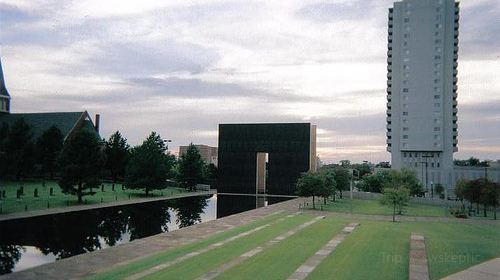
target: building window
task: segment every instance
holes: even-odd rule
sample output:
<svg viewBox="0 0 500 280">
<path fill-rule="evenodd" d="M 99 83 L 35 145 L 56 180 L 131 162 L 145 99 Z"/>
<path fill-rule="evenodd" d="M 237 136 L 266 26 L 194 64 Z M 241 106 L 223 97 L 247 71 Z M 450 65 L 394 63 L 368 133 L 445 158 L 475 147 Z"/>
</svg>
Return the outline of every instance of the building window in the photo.
<svg viewBox="0 0 500 280">
<path fill-rule="evenodd" d="M 403 88 L 403 92 L 407 93 L 409 90 L 408 88 Z"/>
<path fill-rule="evenodd" d="M 432 169 L 434 167 L 434 163 L 432 161 L 431 165 Z"/>
<path fill-rule="evenodd" d="M 434 107 L 436 108 L 440 108 L 440 103 L 434 103 Z"/>
<path fill-rule="evenodd" d="M 435 42 L 435 44 L 440 44 L 441 43 L 441 39 L 436 39 Z"/>
<path fill-rule="evenodd" d="M 403 147 L 406 148 L 407 148 L 407 143 L 403 143 Z"/>
<path fill-rule="evenodd" d="M 409 128 L 407 127 L 403 127 L 403 131 L 409 131 Z"/>
<path fill-rule="evenodd" d="M 410 21 L 408 17 L 405 17 L 404 20 L 405 23 L 408 23 Z"/>
<path fill-rule="evenodd" d="M 434 99 L 440 99 L 440 95 L 434 95 Z"/>
<path fill-rule="evenodd" d="M 440 163 L 437 163 L 437 167 L 439 168 L 440 167 Z"/>
<path fill-rule="evenodd" d="M 440 131 L 440 127 L 434 127 L 434 131 Z"/>
<path fill-rule="evenodd" d="M 433 58 L 437 60 L 441 59 L 441 56 L 440 55 L 437 55 Z"/>
<path fill-rule="evenodd" d="M 440 81 L 440 79 L 436 79 L 435 78 L 434 83 L 439 83 Z"/>
<path fill-rule="evenodd" d="M 408 139 L 408 135 L 403 135 L 403 139 Z"/>
<path fill-rule="evenodd" d="M 408 114 L 408 112 L 403 112 L 403 116 L 407 116 Z"/>
<path fill-rule="evenodd" d="M 439 135 L 434 135 L 434 139 L 437 140 L 440 138 Z"/>
</svg>

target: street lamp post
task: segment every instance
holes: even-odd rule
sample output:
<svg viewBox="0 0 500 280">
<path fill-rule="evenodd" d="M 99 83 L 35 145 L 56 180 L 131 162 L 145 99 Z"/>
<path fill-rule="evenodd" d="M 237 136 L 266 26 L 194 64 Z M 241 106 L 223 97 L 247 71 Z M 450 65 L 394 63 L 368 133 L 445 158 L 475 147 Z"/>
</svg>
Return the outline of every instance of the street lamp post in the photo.
<svg viewBox="0 0 500 280">
<path fill-rule="evenodd" d="M 163 141 L 165 144 L 166 149 L 168 152 L 168 143 L 171 143 L 173 141 L 169 139 L 164 139 Z"/>
</svg>

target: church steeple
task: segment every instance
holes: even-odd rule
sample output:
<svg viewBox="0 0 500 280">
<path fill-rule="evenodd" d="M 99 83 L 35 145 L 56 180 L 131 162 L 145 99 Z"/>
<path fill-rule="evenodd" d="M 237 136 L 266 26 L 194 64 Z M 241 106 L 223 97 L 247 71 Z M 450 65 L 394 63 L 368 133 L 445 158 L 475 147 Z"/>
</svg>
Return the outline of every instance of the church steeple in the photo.
<svg viewBox="0 0 500 280">
<path fill-rule="evenodd" d="M 3 72 L 1 60 L 0 58 L 0 114 L 3 113 L 10 113 L 10 100 L 11 98 L 5 85 L 4 77 Z"/>
</svg>

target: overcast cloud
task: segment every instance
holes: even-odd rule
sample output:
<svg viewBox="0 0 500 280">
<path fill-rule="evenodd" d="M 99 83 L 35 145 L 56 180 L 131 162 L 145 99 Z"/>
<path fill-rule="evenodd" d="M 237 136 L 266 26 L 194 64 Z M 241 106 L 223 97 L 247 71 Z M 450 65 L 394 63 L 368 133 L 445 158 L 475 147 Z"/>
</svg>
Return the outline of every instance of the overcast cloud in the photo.
<svg viewBox="0 0 500 280">
<path fill-rule="evenodd" d="M 7 86 L 13 99 L 12 108 L 14 112 L 89 110 L 90 114 L 100 113 L 102 117 L 102 136 L 107 137 L 118 129 L 134 144 L 138 144 L 153 130 L 172 140 L 171 149 L 176 152 L 179 146 L 190 142 L 217 145 L 218 123 L 239 122 L 312 122 L 318 125 L 318 151 L 322 160 L 331 162 L 346 158 L 356 161 L 369 160 L 373 162 L 389 160 L 385 140 L 387 9 L 392 6 L 392 1 L 381 0 L 283 1 L 245 1 L 173 0 L 169 1 L 79 0 L 72 1 L 26 0 L 0 0 L 0 50 Z M 461 4 L 459 70 L 459 150 L 455 158 L 477 157 L 491 159 L 500 159 L 500 17 L 500 2 L 495 0 L 462 0 Z"/>
</svg>

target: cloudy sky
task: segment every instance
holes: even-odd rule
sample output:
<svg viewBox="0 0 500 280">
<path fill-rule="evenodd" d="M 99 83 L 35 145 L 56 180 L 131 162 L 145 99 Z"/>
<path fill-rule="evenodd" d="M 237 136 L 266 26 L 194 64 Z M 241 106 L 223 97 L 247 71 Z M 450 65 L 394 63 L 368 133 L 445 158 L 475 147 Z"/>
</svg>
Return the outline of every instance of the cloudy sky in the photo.
<svg viewBox="0 0 500 280">
<path fill-rule="evenodd" d="M 0 0 L 0 53 L 7 85 L 11 95 L 13 112 L 79 111 L 84 110 L 102 115 L 102 135 L 107 138 L 113 131 L 120 130 L 131 144 L 139 144 L 153 129 L 172 141 L 171 148 L 191 142 L 217 145 L 217 124 L 232 122 L 312 122 L 318 125 L 318 151 L 323 161 L 332 162 L 342 159 L 380 161 L 389 159 L 385 143 L 387 9 L 393 4 L 389 0 L 277 1 L 145 0 L 135 1 L 113 0 Z M 461 4 L 459 70 L 459 151 L 455 158 L 477 157 L 492 159 L 500 159 L 500 0 L 462 0 Z"/>
</svg>

